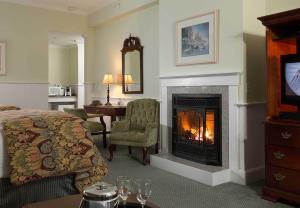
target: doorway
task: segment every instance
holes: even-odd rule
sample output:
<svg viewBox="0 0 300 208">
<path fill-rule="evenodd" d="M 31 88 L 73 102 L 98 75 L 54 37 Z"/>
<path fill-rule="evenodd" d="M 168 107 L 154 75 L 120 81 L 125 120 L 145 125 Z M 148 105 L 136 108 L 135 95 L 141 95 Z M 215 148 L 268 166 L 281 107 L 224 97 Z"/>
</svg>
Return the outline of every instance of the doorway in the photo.
<svg viewBox="0 0 300 208">
<path fill-rule="evenodd" d="M 54 110 L 61 110 L 65 107 L 71 107 L 82 108 L 84 104 L 85 100 L 84 78 L 85 72 L 85 55 L 84 46 L 85 42 L 84 38 L 80 35 L 73 35 L 61 33 L 54 32 L 49 34 L 48 43 L 48 81 L 49 85 L 48 92 L 48 97 L 49 109 Z"/>
</svg>

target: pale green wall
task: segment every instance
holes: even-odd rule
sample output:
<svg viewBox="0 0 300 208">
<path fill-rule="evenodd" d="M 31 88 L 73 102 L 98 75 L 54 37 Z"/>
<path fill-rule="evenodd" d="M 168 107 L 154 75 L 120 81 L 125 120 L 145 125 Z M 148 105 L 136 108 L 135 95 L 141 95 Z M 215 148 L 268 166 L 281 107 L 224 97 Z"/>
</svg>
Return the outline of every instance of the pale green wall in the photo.
<svg viewBox="0 0 300 208">
<path fill-rule="evenodd" d="M 159 98 L 159 80 L 158 57 L 158 5 L 156 4 L 114 19 L 102 24 L 96 28 L 96 45 L 95 43 L 96 51 L 95 56 L 97 57 L 96 62 L 96 69 L 94 79 L 94 83 L 96 83 L 96 87 L 94 92 L 95 96 L 106 97 L 106 86 L 100 84 L 105 73 L 112 73 L 116 77 L 122 73 L 122 58 L 120 50 L 122 49 L 124 40 L 129 37 L 130 33 L 135 36 L 139 37 L 144 48 L 144 94 L 140 95 L 123 95 L 121 85 L 111 85 L 111 97 L 135 97 L 146 97 Z"/>
<path fill-rule="evenodd" d="M 265 84 L 266 60 L 265 37 L 265 28 L 257 18 L 257 17 L 264 16 L 266 12 L 266 4 L 265 0 L 243 0 L 243 28 L 244 50 L 244 72 L 242 73 L 240 99 L 243 102 L 253 103 L 254 102 L 265 102 Z"/>
<path fill-rule="evenodd" d="M 86 43 L 87 57 L 86 62 L 88 78 L 93 77 L 90 75 L 93 70 L 94 58 L 93 53 L 94 37 L 94 33 L 93 29 L 88 29 L 87 24 L 87 17 L 70 13 L 51 11 L 42 9 L 7 3 L 0 2 L 0 39 L 7 42 L 7 76 L 0 76 L 0 82 L 48 83 L 48 36 L 49 32 L 59 32 L 69 34 L 82 34 L 86 39 Z"/>
<path fill-rule="evenodd" d="M 52 84 L 67 85 L 78 84 L 78 56 L 77 47 L 70 47 L 56 46 L 50 45 L 49 50 L 49 69 L 48 73 L 49 79 L 49 83 Z"/>
<path fill-rule="evenodd" d="M 76 47 L 73 47 L 69 48 L 70 71 L 70 83 L 71 85 L 75 85 L 79 83 L 78 80 L 78 48 Z"/>
<path fill-rule="evenodd" d="M 131 12 L 139 10 L 148 6 L 152 4 L 154 4 L 158 3 L 158 0 L 119 0 L 109 5 L 108 5 L 104 8 L 95 12 L 88 17 L 88 25 L 93 27 L 105 23 L 110 20 L 114 19 L 123 15 L 126 15 Z"/>
<path fill-rule="evenodd" d="M 266 14 L 271 14 L 276 13 L 293 9 L 300 8 L 300 1 L 298 0 L 263 0 L 266 1 Z"/>
<path fill-rule="evenodd" d="M 55 46 L 50 46 L 49 49 L 49 72 L 48 70 L 49 82 L 50 84 L 69 85 L 70 83 L 70 62 L 69 49 L 67 48 Z"/>
<path fill-rule="evenodd" d="M 266 90 L 265 86 L 266 82 L 266 52 L 265 33 L 266 29 L 257 18 L 258 17 L 298 8 L 300 7 L 300 0 L 243 0 L 243 21 L 244 51 L 245 57 L 244 61 L 245 65 L 245 71 L 242 76 L 241 88 L 243 91 L 241 95 L 244 101 L 249 103 L 254 102 L 264 102 L 265 100 Z"/>
<path fill-rule="evenodd" d="M 182 1 L 166 0 L 159 0 L 159 27 L 160 73 L 161 76 L 188 75 L 234 72 L 239 72 L 243 71 L 243 47 L 242 40 L 243 42 L 242 29 L 242 0 L 186 0 Z M 219 63 L 215 64 L 210 64 L 183 66 L 175 66 L 175 52 L 176 48 L 175 43 L 175 26 L 176 21 L 202 14 L 215 10 L 216 9 L 220 9 L 219 40 Z"/>
</svg>

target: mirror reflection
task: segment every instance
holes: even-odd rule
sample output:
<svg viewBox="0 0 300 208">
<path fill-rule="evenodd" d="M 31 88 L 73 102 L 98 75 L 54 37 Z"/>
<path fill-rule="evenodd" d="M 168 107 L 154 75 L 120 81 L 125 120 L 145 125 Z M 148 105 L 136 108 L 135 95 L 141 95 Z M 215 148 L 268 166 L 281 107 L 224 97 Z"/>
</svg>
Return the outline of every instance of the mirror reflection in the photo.
<svg viewBox="0 0 300 208">
<path fill-rule="evenodd" d="M 131 36 L 125 40 L 123 44 L 123 49 L 121 50 L 122 54 L 122 90 L 124 94 L 142 94 L 143 92 L 143 47 L 140 43 L 140 40 L 136 37 Z"/>
<path fill-rule="evenodd" d="M 139 51 L 135 50 L 136 51 L 129 52 L 125 54 L 125 72 L 124 77 L 125 91 L 129 92 L 130 91 L 140 91 L 140 55 Z"/>
</svg>

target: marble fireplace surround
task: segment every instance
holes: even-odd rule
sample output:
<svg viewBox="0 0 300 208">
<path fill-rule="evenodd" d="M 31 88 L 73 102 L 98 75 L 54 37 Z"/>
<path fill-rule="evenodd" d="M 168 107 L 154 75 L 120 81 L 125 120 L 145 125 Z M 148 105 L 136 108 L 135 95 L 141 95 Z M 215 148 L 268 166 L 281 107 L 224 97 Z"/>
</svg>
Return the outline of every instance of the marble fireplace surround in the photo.
<svg viewBox="0 0 300 208">
<path fill-rule="evenodd" d="M 239 158 L 239 146 L 236 129 L 238 128 L 237 121 L 237 112 L 238 88 L 240 77 L 238 73 L 227 73 L 225 74 L 219 74 L 196 76 L 170 77 L 161 77 L 160 81 L 161 85 L 161 123 L 160 154 L 156 155 L 151 155 L 150 160 L 151 165 L 200 182 L 212 186 L 232 181 L 231 172 L 238 168 Z M 222 166 L 220 167 L 205 165 L 176 157 L 172 153 L 172 131 L 172 94 L 222 94 L 222 114 L 221 118 L 222 122 L 221 126 L 222 132 Z"/>
<path fill-rule="evenodd" d="M 168 87 L 167 92 L 167 109 L 168 109 L 167 113 L 167 117 L 168 135 L 166 148 L 162 151 L 169 153 L 172 153 L 172 99 L 172 95 L 175 94 L 199 94 L 203 95 L 208 94 L 221 94 L 222 99 L 220 100 L 222 101 L 221 108 L 221 142 L 222 146 L 221 150 L 222 158 L 222 167 L 227 168 L 229 167 L 228 156 L 229 141 L 228 140 L 228 87 L 226 86 L 194 86 L 192 87 Z"/>
</svg>

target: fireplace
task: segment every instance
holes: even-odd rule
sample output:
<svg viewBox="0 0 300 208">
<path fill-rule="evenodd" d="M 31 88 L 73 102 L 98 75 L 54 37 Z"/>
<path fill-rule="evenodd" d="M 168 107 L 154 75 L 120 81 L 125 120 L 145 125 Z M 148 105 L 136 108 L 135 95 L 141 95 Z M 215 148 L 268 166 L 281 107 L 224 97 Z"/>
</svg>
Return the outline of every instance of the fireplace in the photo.
<svg viewBox="0 0 300 208">
<path fill-rule="evenodd" d="M 172 94 L 172 101 L 173 124 L 172 133 L 172 154 L 178 157 L 209 165 L 222 166 L 221 149 L 221 95 L 217 94 Z"/>
</svg>

